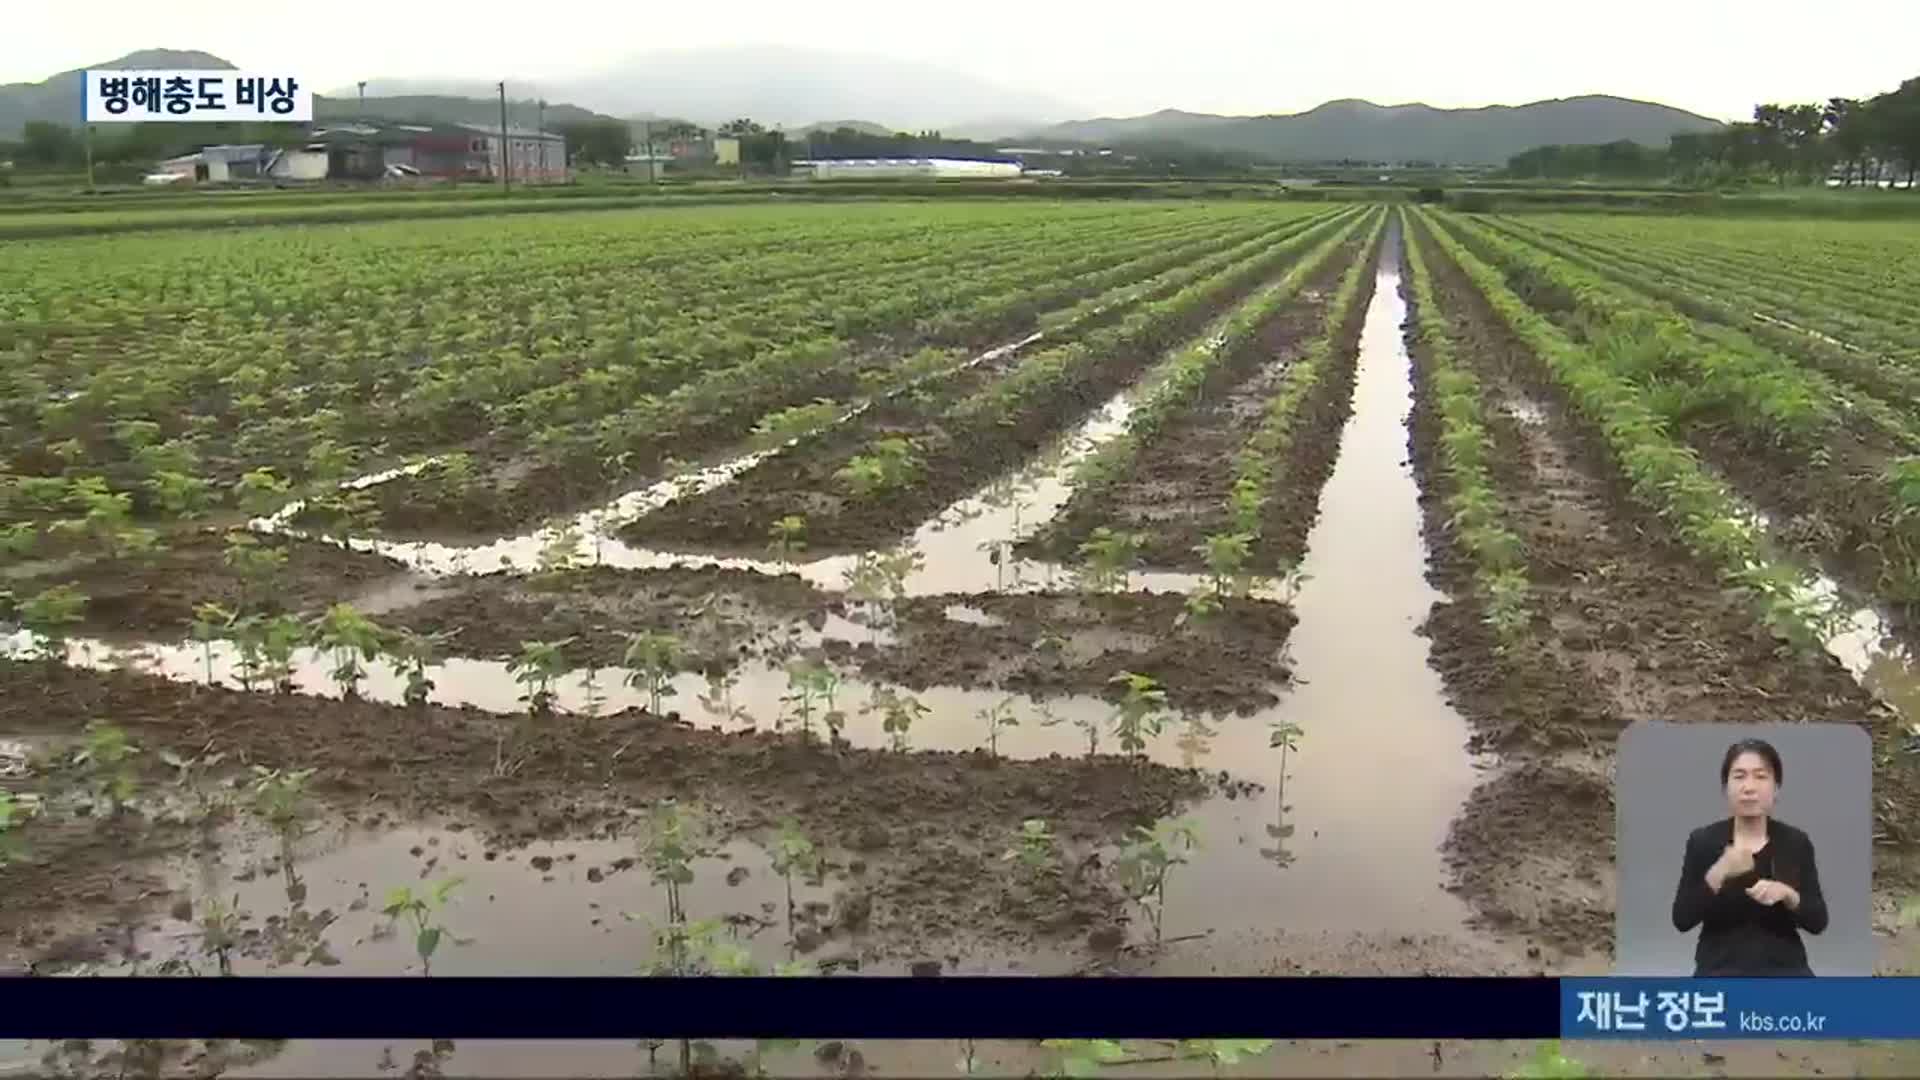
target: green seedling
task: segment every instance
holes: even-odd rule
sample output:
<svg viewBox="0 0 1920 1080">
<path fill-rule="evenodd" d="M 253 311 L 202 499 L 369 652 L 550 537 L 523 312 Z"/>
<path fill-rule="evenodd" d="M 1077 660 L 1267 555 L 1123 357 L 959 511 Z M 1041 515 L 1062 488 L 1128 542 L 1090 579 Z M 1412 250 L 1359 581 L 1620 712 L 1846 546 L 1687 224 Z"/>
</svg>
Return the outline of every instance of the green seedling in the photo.
<svg viewBox="0 0 1920 1080">
<path fill-rule="evenodd" d="M 437 662 L 443 648 L 459 632 L 459 628 L 425 634 L 403 627 L 390 631 L 385 646 L 385 659 L 394 672 L 404 678 L 403 702 L 414 709 L 425 708 L 436 685 L 427 670 Z"/>
<path fill-rule="evenodd" d="M 565 648 L 576 641 L 576 636 L 552 642 L 521 641 L 521 654 L 507 662 L 507 670 L 525 690 L 519 699 L 527 704 L 529 718 L 552 714 L 557 694 L 553 687 L 573 669 L 564 654 Z"/>
<path fill-rule="evenodd" d="M 223 560 L 226 566 L 238 573 L 243 579 L 243 607 L 257 606 L 259 599 L 273 595 L 273 582 L 287 562 L 288 556 L 284 549 L 265 546 L 253 533 L 237 530 L 228 534 Z"/>
<path fill-rule="evenodd" d="M 1056 838 L 1044 819 L 1033 818 L 1024 820 L 1015 835 L 1014 844 L 1003 853 L 1002 860 L 1008 862 L 1017 862 L 1030 877 L 1037 877 L 1054 861 Z"/>
<path fill-rule="evenodd" d="M 873 552 L 862 553 L 844 575 L 848 594 L 857 600 L 886 607 L 890 624 L 895 620 L 893 609 L 905 596 L 905 584 L 910 575 L 924 565 L 924 554 L 912 548 L 888 554 Z"/>
<path fill-rule="evenodd" d="M 1018 720 L 1014 713 L 1014 698 L 1007 697 L 987 707 L 976 710 L 976 716 L 985 726 L 987 737 L 986 743 L 990 756 L 998 757 L 997 747 L 1000 734 L 1005 729 L 1019 726 Z"/>
<path fill-rule="evenodd" d="M 1483 619 L 1495 633 L 1499 647 L 1503 652 L 1524 639 L 1526 631 L 1531 623 L 1531 613 L 1528 606 L 1529 587 L 1525 574 L 1515 568 L 1483 577 L 1481 582 L 1485 595 L 1486 610 Z"/>
<path fill-rule="evenodd" d="M 203 652 L 205 684 L 210 687 L 216 685 L 213 670 L 213 646 L 215 642 L 226 638 L 235 621 L 235 614 L 217 603 L 205 602 L 194 606 L 192 620 L 189 627 L 191 638 L 201 644 Z"/>
<path fill-rule="evenodd" d="M 870 703 L 861 709 L 863 715 L 880 714 L 883 733 L 887 736 L 890 745 L 895 751 L 903 752 L 909 747 L 909 731 L 916 720 L 930 713 L 931 709 L 911 695 L 894 688 L 875 686 Z"/>
<path fill-rule="evenodd" d="M 1251 587 L 1250 576 L 1246 569 L 1251 557 L 1252 534 L 1244 533 L 1208 535 L 1194 550 L 1201 555 L 1208 571 L 1208 583 L 1213 596 L 1218 599 L 1245 596 Z"/>
<path fill-rule="evenodd" d="M 1151 829 L 1144 826 L 1136 827 L 1116 860 L 1116 868 L 1122 893 L 1147 914 L 1154 931 L 1156 946 L 1161 941 L 1168 882 L 1174 869 L 1188 861 L 1186 854 L 1198 846 L 1197 826 L 1190 821 L 1162 821 Z"/>
<path fill-rule="evenodd" d="M 830 399 L 820 398 L 809 404 L 785 408 L 768 413 L 753 427 L 749 444 L 756 451 L 770 450 L 825 427 L 838 418 L 842 407 Z"/>
<path fill-rule="evenodd" d="M 800 829 L 797 821 L 789 816 L 782 821 L 775 839 L 772 852 L 772 868 L 782 876 L 785 887 L 788 934 L 792 936 L 797 911 L 793 891 L 793 880 L 797 871 L 804 880 L 817 880 L 824 869 L 824 860 L 814 843 Z"/>
<path fill-rule="evenodd" d="M 774 522 L 769 532 L 770 540 L 769 551 L 780 565 L 790 565 L 796 556 L 805 550 L 806 520 L 801 515 L 787 515 Z"/>
<path fill-rule="evenodd" d="M 574 570 L 577 566 L 581 537 L 577 528 L 570 524 L 553 533 L 539 551 L 537 559 L 537 573 L 544 577 L 550 577 Z"/>
<path fill-rule="evenodd" d="M 1209 591 L 1188 594 L 1185 599 L 1182 612 L 1177 620 L 1176 625 L 1204 625 L 1224 610 L 1224 602 L 1217 592 Z"/>
<path fill-rule="evenodd" d="M 1097 715 L 1083 715 L 1071 718 L 1056 714 L 1047 705 L 1040 705 L 1041 718 L 1038 725 L 1045 727 L 1056 727 L 1064 723 L 1070 723 L 1084 734 L 1088 741 L 1087 757 L 1092 758 L 1098 754 L 1099 743 L 1105 720 Z"/>
<path fill-rule="evenodd" d="M 237 893 L 230 903 L 215 897 L 205 903 L 200 922 L 199 935 L 202 951 L 214 958 L 220 976 L 232 976 L 231 954 L 238 944 L 241 932 L 241 912 Z"/>
<path fill-rule="evenodd" d="M 158 755 L 162 762 L 175 770 L 175 786 L 193 795 L 199 801 L 199 816 L 201 820 L 210 820 L 217 811 L 224 809 L 225 800 L 215 795 L 207 773 L 226 758 L 225 752 L 213 752 L 210 741 L 199 753 L 191 757 L 183 757 L 171 751 L 163 750 Z"/>
<path fill-rule="evenodd" d="M 1564 1054 L 1560 1042 L 1541 1043 L 1533 1059 L 1507 1074 L 1507 1080 L 1583 1080 L 1590 1075 L 1585 1064 Z"/>
<path fill-rule="evenodd" d="M 1103 1066 L 1121 1064 L 1128 1061 L 1129 1057 L 1124 1047 L 1117 1041 L 1101 1039 L 1048 1039 L 1041 1042 L 1042 1048 L 1050 1052 L 1051 1059 L 1046 1076 L 1052 1078 L 1082 1078 L 1095 1076 Z"/>
<path fill-rule="evenodd" d="M 1166 714 L 1167 696 L 1160 683 L 1151 676 L 1124 671 L 1111 678 L 1109 682 L 1123 687 L 1124 695 L 1112 715 L 1114 731 L 1123 753 L 1134 755 L 1144 754 L 1149 739 L 1159 735 L 1163 728 Z"/>
<path fill-rule="evenodd" d="M 89 597 L 70 585 L 58 585 L 47 589 L 18 604 L 19 623 L 33 635 L 42 658 L 51 664 L 65 658 L 70 629 L 81 621 Z"/>
<path fill-rule="evenodd" d="M 307 781 L 316 771 L 312 768 L 288 771 L 272 769 L 257 764 L 250 767 L 254 778 L 251 785 L 254 800 L 253 807 L 255 814 L 284 840 L 290 840 L 299 832 Z"/>
<path fill-rule="evenodd" d="M 452 877 L 439 880 L 418 894 L 409 886 L 399 886 L 389 891 L 381 912 L 397 925 L 404 918 L 412 923 L 416 953 L 421 963 L 423 976 L 431 976 L 431 960 L 444 940 L 459 941 L 448 933 L 440 918 L 452 894 L 462 882 L 462 878 Z"/>
<path fill-rule="evenodd" d="M 182 520 L 192 520 L 203 515 L 211 503 L 211 485 L 205 480 L 187 473 L 171 471 L 158 471 L 149 477 L 143 485 L 162 512 L 170 517 Z"/>
<path fill-rule="evenodd" d="M 137 789 L 137 779 L 133 759 L 140 749 L 132 743 L 123 729 L 100 721 L 87 723 L 83 747 L 74 755 L 73 762 L 87 770 L 97 803 L 104 803 L 113 816 L 119 816 L 131 801 Z"/>
<path fill-rule="evenodd" d="M 659 632 L 647 632 L 639 634 L 628 635 L 624 663 L 631 671 L 627 678 L 627 685 L 644 690 L 648 694 L 650 714 L 660 717 L 662 700 L 677 693 L 672 680 L 683 669 L 685 658 L 681 640 L 675 635 Z"/>
<path fill-rule="evenodd" d="M 379 627 L 348 604 L 338 602 L 311 623 L 309 637 L 313 644 L 331 655 L 334 663 L 330 676 L 339 688 L 344 699 L 358 698 L 358 683 L 367 675 L 363 662 L 371 662 L 380 655 L 385 636 Z"/>
<path fill-rule="evenodd" d="M 264 619 L 260 629 L 261 675 L 277 693 L 290 693 L 294 690 L 293 673 L 293 657 L 297 648 L 307 640 L 308 628 L 296 616 L 280 615 Z"/>
<path fill-rule="evenodd" d="M 667 903 L 667 920 L 663 938 L 667 960 L 666 973 L 677 975 L 687 973 L 687 919 L 681 890 L 695 880 L 694 861 L 711 853 L 701 836 L 697 819 L 672 800 L 665 800 L 653 807 L 647 832 L 641 843 L 640 853 L 654 883 L 661 886 Z"/>
<path fill-rule="evenodd" d="M 1278 792 L 1280 799 L 1284 801 L 1284 789 L 1287 773 L 1287 760 L 1290 753 L 1298 751 L 1298 743 L 1303 734 L 1303 729 L 1299 724 L 1289 721 L 1274 721 L 1269 723 L 1270 731 L 1270 747 L 1281 751 L 1280 778 Z"/>
<path fill-rule="evenodd" d="M 1216 1076 L 1223 1066 L 1234 1066 L 1247 1059 L 1264 1055 L 1273 1048 L 1274 1039 L 1193 1039 L 1182 1040 L 1177 1044 L 1175 1056 L 1182 1060 L 1199 1060 L 1207 1062 Z"/>
<path fill-rule="evenodd" d="M 244 474 L 233 487 L 233 493 L 242 510 L 249 515 L 258 517 L 271 514 L 285 502 L 291 490 L 289 482 L 276 476 L 272 469 L 263 467 Z"/>
<path fill-rule="evenodd" d="M 788 666 L 788 693 L 781 698 L 784 713 L 785 707 L 792 706 L 798 719 L 803 740 L 811 740 L 814 715 L 818 711 L 832 738 L 837 738 L 845 720 L 845 714 L 833 707 L 840 680 L 831 669 L 815 661 L 801 661 Z"/>
<path fill-rule="evenodd" d="M 1077 549 L 1085 564 L 1080 575 L 1083 587 L 1092 592 L 1124 591 L 1127 587 L 1132 569 L 1144 544 L 1144 537 L 1136 533 L 1117 532 L 1106 526 L 1093 529 L 1089 539 Z"/>
<path fill-rule="evenodd" d="M 834 475 L 855 497 L 866 498 L 899 490 L 911 485 L 921 472 L 922 464 L 911 441 L 900 437 L 890 437 L 873 442 L 867 453 L 854 457 Z"/>
</svg>

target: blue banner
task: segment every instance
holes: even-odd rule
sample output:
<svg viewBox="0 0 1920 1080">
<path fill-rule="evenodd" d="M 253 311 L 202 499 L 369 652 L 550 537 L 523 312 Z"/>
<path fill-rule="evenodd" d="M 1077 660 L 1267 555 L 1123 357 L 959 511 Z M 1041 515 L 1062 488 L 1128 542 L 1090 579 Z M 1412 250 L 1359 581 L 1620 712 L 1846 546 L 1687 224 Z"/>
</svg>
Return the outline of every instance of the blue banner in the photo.
<svg viewBox="0 0 1920 1080">
<path fill-rule="evenodd" d="M 1637 978 L 1561 979 L 1560 1035 L 1568 1039 L 1895 1039 L 1920 1037 L 1920 979 L 1871 977 L 1703 979 L 1699 978 Z"/>
<path fill-rule="evenodd" d="M 354 977 L 0 978 L 0 1038 L 517 1038 L 531 1039 L 734 1038 L 891 1039 L 1010 1038 L 1553 1038 L 1558 1020 L 1557 983 L 1550 978 L 1036 978 L 951 976 L 941 977 L 721 978 L 360 978 Z"/>
</svg>

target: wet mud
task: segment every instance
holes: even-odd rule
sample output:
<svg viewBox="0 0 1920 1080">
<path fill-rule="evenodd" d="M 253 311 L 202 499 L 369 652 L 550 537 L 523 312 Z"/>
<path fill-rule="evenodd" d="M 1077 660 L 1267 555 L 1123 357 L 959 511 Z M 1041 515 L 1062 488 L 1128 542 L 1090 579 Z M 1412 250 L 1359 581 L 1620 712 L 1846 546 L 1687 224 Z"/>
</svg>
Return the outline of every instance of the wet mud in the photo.
<svg viewBox="0 0 1920 1080">
<path fill-rule="evenodd" d="M 1210 782 L 1196 772 L 1113 758 L 1010 761 L 979 753 L 892 753 L 806 743 L 789 736 L 697 730 L 632 710 L 600 718 L 552 717 L 532 721 L 440 706 L 415 709 L 295 695 L 271 696 L 183 685 L 143 675 L 0 662 L 0 729 L 68 747 L 89 721 L 110 716 L 144 751 L 135 758 L 140 790 L 158 799 L 175 793 L 162 751 L 189 758 L 213 748 L 239 763 L 315 770 L 308 790 L 331 814 L 366 829 L 440 820 L 498 852 L 544 841 L 633 838 L 636 813 L 668 797 L 697 810 L 715 840 L 763 838 L 788 817 L 842 861 L 860 861 L 865 954 L 902 963 L 929 955 L 1036 951 L 1122 920 L 1122 899 L 1111 877 L 1095 872 L 1098 849 L 1206 794 Z M 104 820 L 66 819 L 21 830 L 29 861 L 9 867 L 0 915 L 0 947 L 14 963 L 99 959 L 129 912 L 160 910 L 179 899 L 141 874 L 143 860 L 167 851 L 188 851 L 202 832 L 130 813 Z M 1028 818 L 1045 818 L 1061 842 L 1054 876 L 1024 877 L 1004 855 Z M 66 756 L 49 752 L 39 777 L 53 791 L 84 788 L 87 779 Z"/>
</svg>

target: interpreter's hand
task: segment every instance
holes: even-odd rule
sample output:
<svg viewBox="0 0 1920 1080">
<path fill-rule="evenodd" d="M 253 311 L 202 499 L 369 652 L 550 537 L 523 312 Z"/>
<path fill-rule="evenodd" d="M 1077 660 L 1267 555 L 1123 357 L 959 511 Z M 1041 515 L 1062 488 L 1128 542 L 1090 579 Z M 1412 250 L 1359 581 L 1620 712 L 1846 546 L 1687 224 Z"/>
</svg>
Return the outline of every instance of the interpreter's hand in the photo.
<svg viewBox="0 0 1920 1080">
<path fill-rule="evenodd" d="M 1800 899 L 1797 891 L 1790 886 L 1776 880 L 1762 879 L 1746 890 L 1748 896 L 1758 903 L 1769 907 L 1779 904 L 1784 904 L 1791 909 L 1797 907 Z"/>
<path fill-rule="evenodd" d="M 1729 844 L 1718 859 L 1721 880 L 1738 876 L 1752 870 L 1755 864 L 1752 852 L 1734 844 Z"/>
</svg>

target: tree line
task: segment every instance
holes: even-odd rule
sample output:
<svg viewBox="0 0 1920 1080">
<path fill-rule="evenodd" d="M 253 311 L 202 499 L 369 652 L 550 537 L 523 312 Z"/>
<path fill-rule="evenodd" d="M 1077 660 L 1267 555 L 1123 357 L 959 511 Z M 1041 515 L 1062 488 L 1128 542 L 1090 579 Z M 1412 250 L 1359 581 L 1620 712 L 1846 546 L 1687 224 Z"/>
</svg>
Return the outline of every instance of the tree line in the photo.
<svg viewBox="0 0 1920 1080">
<path fill-rule="evenodd" d="M 1825 104 L 1756 105 L 1751 121 L 1729 124 L 1716 131 L 1672 135 L 1665 149 L 1624 141 L 1604 144 L 1539 146 L 1508 159 L 1507 175 L 1517 178 L 1567 179 L 1586 176 L 1625 179 L 1669 179 L 1705 185 L 1765 177 L 1779 184 L 1821 182 L 1833 174 L 1845 187 L 1904 177 L 1911 191 L 1920 168 L 1920 76 L 1903 82 L 1898 89 L 1865 99 L 1831 98 Z"/>
</svg>

